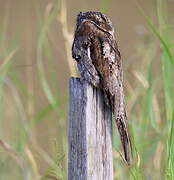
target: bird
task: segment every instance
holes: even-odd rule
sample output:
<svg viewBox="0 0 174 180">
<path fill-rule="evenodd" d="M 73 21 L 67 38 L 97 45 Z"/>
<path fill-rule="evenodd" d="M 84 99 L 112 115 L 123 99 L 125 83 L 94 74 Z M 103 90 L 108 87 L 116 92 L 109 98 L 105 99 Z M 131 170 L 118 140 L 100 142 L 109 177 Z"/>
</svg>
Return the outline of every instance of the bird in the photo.
<svg viewBox="0 0 174 180">
<path fill-rule="evenodd" d="M 81 12 L 77 15 L 76 24 L 76 29 L 74 35 L 74 39 L 72 47 L 72 57 L 76 60 L 78 68 L 81 78 L 89 83 L 93 86 L 102 90 L 104 94 L 104 100 L 107 105 L 111 107 L 113 114 L 114 119 L 116 123 L 120 137 L 124 154 L 124 158 L 128 165 L 130 165 L 132 157 L 131 140 L 130 135 L 128 129 L 128 124 L 126 111 L 124 99 L 123 80 L 122 60 L 118 46 L 114 36 L 114 29 L 113 25 L 111 21 L 107 16 L 100 12 L 89 11 L 87 12 Z"/>
</svg>

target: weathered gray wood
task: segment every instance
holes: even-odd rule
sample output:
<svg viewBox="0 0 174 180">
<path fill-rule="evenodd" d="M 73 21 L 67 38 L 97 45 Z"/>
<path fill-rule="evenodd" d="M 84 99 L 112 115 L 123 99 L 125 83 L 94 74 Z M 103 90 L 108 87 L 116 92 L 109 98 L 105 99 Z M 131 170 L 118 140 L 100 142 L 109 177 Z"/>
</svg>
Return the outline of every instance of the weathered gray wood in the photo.
<svg viewBox="0 0 174 180">
<path fill-rule="evenodd" d="M 68 169 L 68 180 L 113 180 L 113 168 L 112 145 L 112 113 L 110 109 L 105 104 L 103 99 L 103 93 L 99 90 L 93 87 L 86 82 L 81 82 L 79 78 L 70 78 L 70 100 L 69 123 L 69 146 Z"/>
</svg>

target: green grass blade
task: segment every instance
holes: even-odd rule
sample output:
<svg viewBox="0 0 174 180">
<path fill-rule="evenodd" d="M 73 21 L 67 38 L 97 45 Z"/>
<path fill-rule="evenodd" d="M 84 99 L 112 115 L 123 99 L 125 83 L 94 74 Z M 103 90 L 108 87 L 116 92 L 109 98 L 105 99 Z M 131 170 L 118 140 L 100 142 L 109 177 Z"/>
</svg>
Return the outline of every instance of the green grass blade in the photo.
<svg viewBox="0 0 174 180">
<path fill-rule="evenodd" d="M 51 12 L 48 16 L 45 23 L 43 25 L 41 29 L 40 35 L 38 43 L 37 54 L 37 61 L 39 73 L 39 75 L 44 92 L 49 102 L 54 106 L 56 105 L 56 102 L 53 94 L 50 88 L 48 81 L 47 81 L 45 73 L 44 68 L 42 61 L 43 49 L 46 42 L 47 44 L 47 36 L 50 26 L 56 18 L 57 13 L 57 9 L 56 11 Z"/>
<path fill-rule="evenodd" d="M 101 6 L 100 11 L 103 13 L 107 13 L 109 8 L 109 0 L 101 0 Z"/>
</svg>

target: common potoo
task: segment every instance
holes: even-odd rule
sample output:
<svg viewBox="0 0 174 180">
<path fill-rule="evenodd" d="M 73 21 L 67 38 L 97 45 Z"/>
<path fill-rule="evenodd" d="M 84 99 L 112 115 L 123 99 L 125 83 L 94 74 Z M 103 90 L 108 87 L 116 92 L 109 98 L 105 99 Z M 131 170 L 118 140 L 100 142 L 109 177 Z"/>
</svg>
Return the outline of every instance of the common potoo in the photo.
<svg viewBox="0 0 174 180">
<path fill-rule="evenodd" d="M 128 126 L 124 100 L 123 86 L 122 63 L 121 57 L 118 48 L 116 41 L 114 37 L 114 29 L 112 24 L 110 20 L 103 14 L 99 12 L 87 12 L 83 13 L 81 12 L 77 17 L 77 22 L 72 49 L 72 54 L 73 58 L 77 61 L 78 68 L 81 74 L 81 78 L 87 81 L 94 86 L 102 89 L 104 93 L 105 98 L 105 102 L 111 107 L 117 126 L 121 138 L 121 142 L 123 147 L 125 160 L 130 164 L 131 158 L 131 146 L 130 139 L 128 131 Z"/>
</svg>

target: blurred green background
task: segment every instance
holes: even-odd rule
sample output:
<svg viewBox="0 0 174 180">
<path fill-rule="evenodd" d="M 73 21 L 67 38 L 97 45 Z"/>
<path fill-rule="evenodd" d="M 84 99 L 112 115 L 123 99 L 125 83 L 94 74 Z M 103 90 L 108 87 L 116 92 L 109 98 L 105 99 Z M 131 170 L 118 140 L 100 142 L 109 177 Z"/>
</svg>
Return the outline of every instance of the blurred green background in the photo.
<svg viewBox="0 0 174 180">
<path fill-rule="evenodd" d="M 98 1 L 90 0 L 61 0 L 0 0 L 0 180 L 33 180 L 40 179 L 44 180 L 55 179 L 67 179 L 67 141 L 68 97 L 68 83 L 70 76 L 77 76 L 76 66 L 74 65 L 74 61 L 71 57 L 71 48 L 75 26 L 75 21 L 77 14 L 81 11 L 101 11 L 108 15 L 114 24 L 116 35 L 123 60 L 125 93 L 130 130 L 133 139 L 134 161 L 132 167 L 127 167 L 120 155 L 121 148 L 118 133 L 114 131 L 113 149 L 114 159 L 114 178 L 120 180 L 132 179 L 141 180 L 161 180 L 165 179 L 170 180 L 174 180 L 174 144 L 173 133 L 174 111 L 174 18 L 174 0 L 102 0 Z"/>
</svg>

